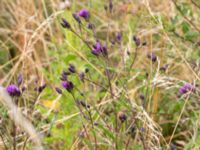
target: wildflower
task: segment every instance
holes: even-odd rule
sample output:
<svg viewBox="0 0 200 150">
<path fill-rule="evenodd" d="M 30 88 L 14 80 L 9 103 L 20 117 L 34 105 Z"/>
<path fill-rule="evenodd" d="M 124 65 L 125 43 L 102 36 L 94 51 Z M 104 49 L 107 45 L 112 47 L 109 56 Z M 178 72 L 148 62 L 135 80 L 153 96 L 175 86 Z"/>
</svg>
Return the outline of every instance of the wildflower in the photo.
<svg viewBox="0 0 200 150">
<path fill-rule="evenodd" d="M 151 59 L 152 62 L 156 62 L 157 58 L 157 57 L 152 51 L 152 53 L 147 55 L 148 58 Z"/>
<path fill-rule="evenodd" d="M 84 82 L 84 78 L 85 76 L 84 72 L 80 72 L 82 73 L 79 73 L 79 77 L 82 82 Z"/>
<path fill-rule="evenodd" d="M 62 18 L 62 23 L 61 24 L 63 28 L 66 28 L 70 29 L 71 27 L 69 23 L 66 19 Z"/>
<path fill-rule="evenodd" d="M 6 90 L 10 96 L 14 97 L 15 96 L 20 96 L 21 94 L 21 93 L 17 85 L 13 84 L 9 85 L 6 87 Z"/>
<path fill-rule="evenodd" d="M 92 54 L 97 55 L 95 56 L 100 56 L 98 55 L 103 54 L 103 56 L 106 56 L 107 54 L 107 50 L 106 46 L 102 46 L 100 42 L 97 42 L 93 47 Z"/>
<path fill-rule="evenodd" d="M 80 10 L 78 14 L 79 16 L 85 18 L 83 19 L 88 20 L 90 16 L 90 14 L 88 10 L 87 9 L 83 9 L 81 10 Z"/>
<path fill-rule="evenodd" d="M 172 143 L 170 145 L 170 150 L 176 150 L 176 146 Z"/>
<path fill-rule="evenodd" d="M 167 64 L 163 65 L 165 66 L 160 67 L 160 71 L 164 71 L 164 73 L 167 69 L 169 65 Z"/>
<path fill-rule="evenodd" d="M 39 86 L 38 91 L 40 94 L 46 87 L 46 83 L 42 84 L 44 85 Z"/>
<path fill-rule="evenodd" d="M 58 94 L 62 94 L 62 90 L 60 88 L 56 87 L 55 89 Z"/>
<path fill-rule="evenodd" d="M 20 86 L 23 80 L 23 78 L 21 74 L 19 76 L 18 74 L 17 80 L 18 86 Z"/>
<path fill-rule="evenodd" d="M 24 85 L 21 89 L 21 90 L 23 93 L 26 89 Z"/>
<path fill-rule="evenodd" d="M 66 81 L 62 81 L 62 86 L 69 92 L 71 92 L 74 86 L 72 82 L 67 80 Z"/>
<path fill-rule="evenodd" d="M 63 71 L 60 78 L 62 81 L 66 81 L 67 80 L 67 76 L 71 74 L 69 73 L 71 72 Z"/>
<path fill-rule="evenodd" d="M 185 94 L 190 91 L 193 91 L 194 93 L 195 89 L 195 85 L 188 83 L 187 83 L 179 89 L 179 91 L 180 95 Z"/>
<path fill-rule="evenodd" d="M 107 50 L 106 46 L 103 46 L 101 50 L 101 51 L 103 55 L 103 56 L 107 56 L 108 52 L 107 54 Z"/>
<path fill-rule="evenodd" d="M 139 96 L 141 100 L 145 100 L 145 96 L 142 92 Z"/>
<path fill-rule="evenodd" d="M 112 0 L 110 0 L 109 2 L 109 6 L 110 14 L 112 12 L 113 6 Z"/>
<path fill-rule="evenodd" d="M 133 36 L 133 39 L 137 47 L 138 46 L 140 45 L 140 39 L 135 36 Z"/>
<path fill-rule="evenodd" d="M 100 54 L 102 51 L 101 52 L 102 48 L 101 44 L 102 43 L 98 42 L 93 46 L 92 54 L 96 55 L 96 56 L 100 55 Z"/>
<path fill-rule="evenodd" d="M 122 38 L 122 34 L 120 33 L 119 32 L 116 36 L 116 41 L 119 43 L 121 43 Z"/>
<path fill-rule="evenodd" d="M 69 64 L 69 68 L 68 69 L 71 73 L 75 73 L 76 72 L 75 67 L 73 64 Z"/>
<path fill-rule="evenodd" d="M 123 112 L 119 112 L 118 115 L 119 120 L 123 123 L 123 122 L 127 120 L 127 117 L 125 113 Z"/>
<path fill-rule="evenodd" d="M 80 24 L 81 24 L 81 20 L 78 14 L 77 13 L 73 13 L 72 15 L 75 20 Z"/>
<path fill-rule="evenodd" d="M 94 30 L 95 29 L 95 25 L 91 23 L 89 23 L 87 27 L 88 27 L 88 29 Z"/>
</svg>

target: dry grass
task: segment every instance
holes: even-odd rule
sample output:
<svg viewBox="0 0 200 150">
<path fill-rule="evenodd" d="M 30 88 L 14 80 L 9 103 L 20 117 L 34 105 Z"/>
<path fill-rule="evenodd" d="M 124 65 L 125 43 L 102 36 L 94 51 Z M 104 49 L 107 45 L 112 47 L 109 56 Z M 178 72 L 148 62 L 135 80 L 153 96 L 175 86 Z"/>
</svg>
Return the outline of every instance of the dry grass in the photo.
<svg viewBox="0 0 200 150">
<path fill-rule="evenodd" d="M 181 38 L 170 31 L 166 30 L 166 24 L 170 22 L 172 18 L 178 14 L 180 18 L 175 26 L 178 32 L 182 34 L 180 29 L 180 24 L 184 21 L 190 25 L 192 31 L 199 31 L 200 22 L 197 8 L 194 3 L 190 5 L 194 11 L 192 15 L 192 19 L 184 17 L 177 11 L 176 5 L 179 1 L 143 0 L 138 2 L 127 1 L 121 2 L 115 1 L 115 20 L 109 22 L 109 16 L 105 14 L 99 14 L 98 9 L 91 9 L 93 16 L 102 24 L 97 29 L 97 34 L 106 33 L 107 21 L 110 26 L 110 33 L 114 33 L 118 31 L 122 31 L 126 32 L 125 38 L 127 39 L 126 44 L 122 45 L 123 53 L 118 52 L 111 50 L 110 57 L 122 56 L 122 61 L 119 63 L 115 61 L 110 62 L 119 66 L 116 66 L 116 72 L 123 73 L 123 63 L 130 61 L 130 57 L 127 55 L 127 51 L 134 55 L 135 51 L 132 45 L 132 37 L 135 32 L 142 41 L 148 41 L 147 45 L 138 49 L 137 60 L 132 68 L 138 68 L 137 73 L 132 73 L 130 78 L 127 83 L 128 90 L 117 86 L 115 83 L 120 75 L 115 77 L 112 83 L 113 90 L 117 98 L 110 98 L 109 89 L 99 103 L 95 103 L 90 109 L 95 120 L 100 121 L 103 125 L 107 125 L 102 116 L 111 104 L 123 93 L 130 107 L 136 111 L 134 118 L 132 118 L 131 125 L 138 121 L 145 129 L 145 133 L 142 133 L 144 143 L 142 148 L 155 150 L 164 147 L 164 149 L 170 149 L 170 144 L 175 143 L 178 149 L 183 149 L 188 143 L 192 141 L 194 150 L 199 148 L 196 138 L 199 136 L 199 120 L 193 120 L 190 110 L 199 118 L 200 114 L 196 109 L 199 105 L 199 94 L 194 94 L 194 98 L 190 99 L 191 92 L 186 98 L 179 111 L 175 111 L 166 118 L 164 116 L 169 114 L 160 115 L 161 111 L 168 112 L 166 108 L 170 109 L 170 106 L 166 107 L 164 100 L 168 97 L 169 105 L 177 103 L 175 95 L 170 93 L 181 87 L 179 86 L 190 81 L 199 84 L 200 80 L 199 57 L 193 56 L 196 51 L 199 51 L 198 44 L 200 37 L 197 38 L 194 43 Z M 72 39 L 64 39 L 61 28 L 57 20 L 65 12 L 58 8 L 60 4 L 59 0 L 40 1 L 28 0 L 2 0 L 0 3 L 0 48 L 4 51 L 0 54 L 5 55 L 3 62 L 0 66 L 0 84 L 5 86 L 16 80 L 16 75 L 20 73 L 25 77 L 25 85 L 28 89 L 33 84 L 37 78 L 41 83 L 46 82 L 52 87 L 54 87 L 50 77 L 56 78 L 53 63 L 63 59 L 56 56 L 50 56 L 49 53 L 53 49 L 58 49 L 62 47 L 70 49 L 66 52 L 76 54 L 83 62 L 88 64 L 105 80 L 106 76 L 101 68 L 94 64 L 80 48 L 83 43 L 75 45 Z M 71 112 L 71 115 L 65 115 L 51 123 L 44 123 L 40 126 L 35 126 L 30 122 L 22 117 L 21 113 L 17 114 L 21 118 L 15 117 L 12 119 L 30 134 L 30 138 L 36 136 L 36 130 L 46 137 L 46 133 L 50 131 L 52 124 L 55 126 L 65 123 L 75 118 L 76 119 L 81 116 L 81 112 Z M 98 144 L 114 149 L 113 141 L 105 136 L 102 129 L 97 128 L 98 137 L 102 143 Z M 88 149 L 88 145 L 83 142 L 81 136 L 73 136 L 73 141 L 69 147 L 72 149 Z M 142 107 L 138 97 L 144 87 L 150 90 L 147 100 L 147 109 Z M 51 117 L 55 113 L 54 109 L 55 105 L 61 101 L 60 96 L 54 98 L 53 105 L 42 116 L 42 120 Z M 33 100 L 35 104 L 41 106 L 41 102 L 40 96 L 35 100 L 28 94 L 26 98 L 27 102 L 23 109 L 28 109 Z M 159 56 L 156 64 L 150 63 L 146 56 L 150 52 L 155 51 Z M 75 6 L 66 4 L 68 8 L 64 11 L 73 11 L 75 7 L 87 7 L 86 2 L 82 1 L 77 1 Z M 138 78 L 143 75 L 144 71 L 148 72 L 150 77 L 142 82 L 138 85 Z M 85 125 L 87 130 L 81 127 L 78 129 L 87 133 L 94 129 L 88 121 Z M 164 125 L 168 125 L 172 123 L 169 134 L 164 135 L 163 131 Z M 160 67 L 166 64 L 170 65 L 165 74 L 160 72 Z M 141 131 L 137 131 L 135 140 L 130 141 L 136 144 L 141 137 Z M 137 19 L 133 23 L 136 27 L 132 31 L 130 23 L 134 15 Z M 9 110 L 17 110 L 16 106 L 11 103 L 7 105 Z M 41 147 L 40 139 L 36 139 L 35 143 Z M 11 101 L 7 94 L 3 99 Z M 94 144 L 94 139 L 90 134 L 89 138 Z M 190 124 L 187 130 L 186 125 L 187 119 Z M 37 111 L 37 108 L 32 110 L 33 115 Z M 89 89 L 92 85 L 88 85 L 84 88 Z M 126 129 L 125 133 L 132 127 L 131 126 Z M 99 90 L 94 88 L 93 93 Z M 183 1 L 186 3 L 191 3 L 191 1 Z M 51 149 L 56 147 L 53 143 Z M 69 38 L 74 37 L 69 34 Z M 23 139 L 19 144 L 23 144 Z M 127 149 L 132 149 L 130 145 Z M 185 125 L 182 129 L 181 124 Z M 90 97 L 96 98 L 95 95 Z M 155 38 L 159 36 L 159 40 Z M 87 110 L 82 111 L 87 113 Z"/>
</svg>

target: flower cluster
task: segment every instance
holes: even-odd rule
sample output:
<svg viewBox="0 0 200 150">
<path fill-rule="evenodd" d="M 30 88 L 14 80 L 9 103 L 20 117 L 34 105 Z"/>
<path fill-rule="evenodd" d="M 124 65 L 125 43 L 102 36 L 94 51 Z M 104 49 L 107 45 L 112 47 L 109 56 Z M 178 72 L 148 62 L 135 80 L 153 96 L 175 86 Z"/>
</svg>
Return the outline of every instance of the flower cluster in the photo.
<svg viewBox="0 0 200 150">
<path fill-rule="evenodd" d="M 13 96 L 17 96 L 17 97 L 21 95 L 21 92 L 18 86 L 14 84 L 10 84 L 12 85 L 8 85 L 6 88 L 6 90 L 10 96 L 15 97 Z"/>
<path fill-rule="evenodd" d="M 153 63 L 157 61 L 157 55 L 156 57 L 155 53 L 151 52 L 153 53 L 149 53 L 147 56 Z"/>
<path fill-rule="evenodd" d="M 88 10 L 87 9 L 83 9 L 81 10 L 80 10 L 78 14 L 79 16 L 85 18 L 83 19 L 88 20 L 90 16 L 90 14 Z"/>
<path fill-rule="evenodd" d="M 180 95 L 181 94 L 185 94 L 189 92 L 190 91 L 194 92 L 195 90 L 195 85 L 194 85 L 190 83 L 186 83 L 186 84 L 182 86 L 179 90 Z"/>
<path fill-rule="evenodd" d="M 103 56 L 106 56 L 107 54 L 107 49 L 104 45 L 103 47 L 99 41 L 98 40 L 94 46 L 93 44 L 92 54 L 96 55 L 94 56 L 100 56 L 98 55 L 103 54 Z"/>
</svg>

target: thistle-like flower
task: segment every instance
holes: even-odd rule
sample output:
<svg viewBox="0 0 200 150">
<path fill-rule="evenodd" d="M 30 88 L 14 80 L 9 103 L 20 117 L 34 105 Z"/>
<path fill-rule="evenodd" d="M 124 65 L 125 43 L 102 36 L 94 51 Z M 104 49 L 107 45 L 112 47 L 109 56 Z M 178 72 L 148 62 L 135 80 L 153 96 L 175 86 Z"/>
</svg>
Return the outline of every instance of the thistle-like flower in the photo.
<svg viewBox="0 0 200 150">
<path fill-rule="evenodd" d="M 107 50 L 106 46 L 102 46 L 100 42 L 96 42 L 95 46 L 94 44 L 93 47 L 92 54 L 97 55 L 95 56 L 99 56 L 101 54 L 104 56 L 108 55 L 107 54 Z"/>
<path fill-rule="evenodd" d="M 69 64 L 69 68 L 68 69 L 71 73 L 75 73 L 76 72 L 75 67 L 73 64 Z"/>
<path fill-rule="evenodd" d="M 90 16 L 90 14 L 88 10 L 87 9 L 83 9 L 81 10 L 80 10 L 78 14 L 79 16 L 85 18 L 83 19 L 88 20 Z"/>
<path fill-rule="evenodd" d="M 121 43 L 122 39 L 122 33 L 119 32 L 116 36 L 116 41 L 119 43 Z"/>
<path fill-rule="evenodd" d="M 58 94 L 62 94 L 62 90 L 58 87 L 55 88 L 55 89 Z"/>
<path fill-rule="evenodd" d="M 92 54 L 96 55 L 96 56 L 100 55 L 102 51 L 101 52 L 102 47 L 100 42 L 98 42 L 94 45 L 93 46 Z"/>
<path fill-rule="evenodd" d="M 72 15 L 75 20 L 80 24 L 81 24 L 81 20 L 78 14 L 77 13 L 73 13 Z"/>
<path fill-rule="evenodd" d="M 63 28 L 65 28 L 70 29 L 71 27 L 69 23 L 66 19 L 62 18 L 62 20 L 61 24 Z"/>
<path fill-rule="evenodd" d="M 46 87 L 46 83 L 42 84 L 44 85 L 39 86 L 38 91 L 40 94 Z"/>
<path fill-rule="evenodd" d="M 152 53 L 147 55 L 148 58 L 151 59 L 152 62 L 156 62 L 157 58 L 157 57 L 152 51 Z"/>
<path fill-rule="evenodd" d="M 74 86 L 72 82 L 67 80 L 66 81 L 62 81 L 62 83 L 61 83 L 64 88 L 69 92 L 71 92 L 72 91 Z"/>
<path fill-rule="evenodd" d="M 140 46 L 140 39 L 135 36 L 133 36 L 133 39 L 137 47 Z"/>
<path fill-rule="evenodd" d="M 20 96 L 21 94 L 20 90 L 17 85 L 13 84 L 9 85 L 6 87 L 6 90 L 10 96 L 14 97 L 15 96 Z"/>
<path fill-rule="evenodd" d="M 84 72 L 80 72 L 82 73 L 79 73 L 79 77 L 82 82 L 84 82 L 85 75 Z"/>
<path fill-rule="evenodd" d="M 182 86 L 179 90 L 179 92 L 181 95 L 184 94 L 188 93 L 190 91 L 194 92 L 195 90 L 195 85 L 194 85 L 190 83 L 186 83 L 186 84 Z"/>
</svg>

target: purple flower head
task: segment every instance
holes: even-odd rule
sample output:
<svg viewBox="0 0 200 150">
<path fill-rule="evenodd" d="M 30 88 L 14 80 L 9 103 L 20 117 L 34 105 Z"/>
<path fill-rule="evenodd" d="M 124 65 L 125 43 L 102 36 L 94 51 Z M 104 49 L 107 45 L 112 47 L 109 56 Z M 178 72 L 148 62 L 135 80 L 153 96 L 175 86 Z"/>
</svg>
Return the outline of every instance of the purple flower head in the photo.
<svg viewBox="0 0 200 150">
<path fill-rule="evenodd" d="M 101 51 L 103 55 L 103 56 L 107 56 L 108 54 L 106 46 L 103 46 L 101 50 Z"/>
<path fill-rule="evenodd" d="M 95 25 L 93 23 L 89 23 L 87 27 L 88 27 L 88 29 L 94 30 L 95 29 Z"/>
<path fill-rule="evenodd" d="M 78 14 L 77 13 L 73 13 L 72 15 L 75 20 L 80 24 L 81 24 L 81 20 Z"/>
<path fill-rule="evenodd" d="M 79 73 L 79 77 L 82 82 L 84 82 L 85 75 L 84 72 L 80 72 L 82 73 Z"/>
<path fill-rule="evenodd" d="M 18 87 L 19 86 L 20 86 L 23 80 L 23 78 L 21 74 L 19 74 L 17 78 Z"/>
<path fill-rule="evenodd" d="M 172 143 L 170 145 L 170 150 L 176 150 L 176 146 Z"/>
<path fill-rule="evenodd" d="M 60 88 L 56 87 L 55 89 L 58 94 L 62 94 L 62 90 Z"/>
<path fill-rule="evenodd" d="M 133 36 L 133 39 L 137 47 L 138 46 L 140 45 L 140 39 L 135 36 Z"/>
<path fill-rule="evenodd" d="M 100 42 L 97 42 L 93 47 L 92 54 L 96 55 L 96 56 L 100 55 L 102 51 L 102 47 Z"/>
<path fill-rule="evenodd" d="M 61 83 L 64 88 L 69 92 L 71 92 L 74 86 L 72 82 L 70 81 L 62 81 L 62 83 Z"/>
<path fill-rule="evenodd" d="M 63 28 L 69 28 L 67 29 L 71 28 L 70 24 L 69 23 L 66 19 L 62 18 L 62 20 L 61 24 Z"/>
<path fill-rule="evenodd" d="M 179 89 L 179 93 L 182 95 L 183 94 L 185 94 L 190 91 L 195 91 L 195 86 L 193 84 L 187 83 Z"/>
<path fill-rule="evenodd" d="M 73 64 L 69 64 L 69 68 L 68 69 L 71 73 L 75 73 L 76 72 L 75 67 Z"/>
<path fill-rule="evenodd" d="M 90 15 L 89 11 L 87 9 L 83 9 L 79 11 L 78 15 L 81 17 L 82 17 L 87 20 L 89 19 Z"/>
<path fill-rule="evenodd" d="M 118 33 L 116 36 L 116 41 L 119 43 L 121 43 L 122 37 L 122 33 Z"/>
<path fill-rule="evenodd" d="M 21 94 L 21 93 L 17 85 L 13 84 L 12 84 L 8 86 L 7 85 L 6 90 L 10 96 L 14 97 L 15 96 L 20 96 Z"/>
<path fill-rule="evenodd" d="M 71 74 L 69 73 L 71 72 L 63 71 L 60 78 L 62 81 L 66 81 L 67 80 L 67 76 Z"/>
<path fill-rule="evenodd" d="M 42 84 L 44 85 L 39 86 L 38 91 L 40 94 L 46 87 L 46 83 Z"/>
<path fill-rule="evenodd" d="M 152 53 L 147 55 L 148 58 L 151 59 L 152 62 L 156 62 L 157 58 L 157 57 L 152 51 Z"/>
<path fill-rule="evenodd" d="M 168 64 L 163 65 L 165 66 L 160 67 L 160 71 L 164 71 L 165 72 L 169 66 Z"/>
<path fill-rule="evenodd" d="M 109 6 L 110 14 L 112 12 L 113 6 L 112 0 L 110 0 L 109 2 Z"/>
</svg>

